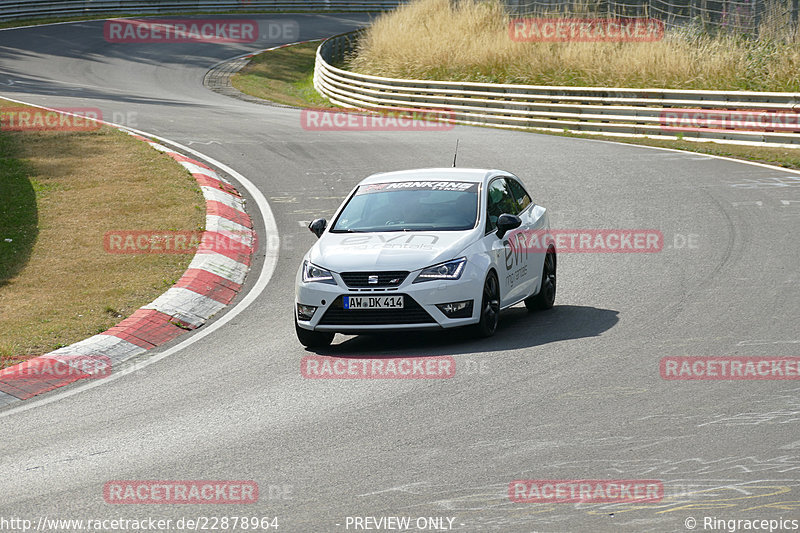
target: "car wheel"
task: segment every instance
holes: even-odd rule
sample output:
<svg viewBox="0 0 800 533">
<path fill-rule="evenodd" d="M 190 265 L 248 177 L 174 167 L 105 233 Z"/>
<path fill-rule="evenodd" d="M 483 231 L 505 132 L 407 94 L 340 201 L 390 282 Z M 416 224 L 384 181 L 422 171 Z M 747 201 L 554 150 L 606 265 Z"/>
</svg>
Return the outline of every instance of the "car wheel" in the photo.
<svg viewBox="0 0 800 533">
<path fill-rule="evenodd" d="M 333 332 L 323 332 L 307 330 L 298 326 L 296 316 L 295 319 L 295 326 L 297 337 L 301 344 L 308 348 L 324 347 L 330 345 L 335 335 Z"/>
<path fill-rule="evenodd" d="M 526 299 L 525 304 L 529 310 L 544 310 L 552 308 L 554 304 L 556 295 L 556 254 L 554 248 L 549 248 L 546 254 L 543 267 L 542 278 L 542 284 L 539 293 Z"/>
<path fill-rule="evenodd" d="M 490 271 L 487 275 L 483 288 L 480 321 L 476 326 L 477 334 L 482 337 L 491 337 L 496 331 L 499 320 L 500 302 L 500 295 L 498 279 L 494 272 Z"/>
</svg>

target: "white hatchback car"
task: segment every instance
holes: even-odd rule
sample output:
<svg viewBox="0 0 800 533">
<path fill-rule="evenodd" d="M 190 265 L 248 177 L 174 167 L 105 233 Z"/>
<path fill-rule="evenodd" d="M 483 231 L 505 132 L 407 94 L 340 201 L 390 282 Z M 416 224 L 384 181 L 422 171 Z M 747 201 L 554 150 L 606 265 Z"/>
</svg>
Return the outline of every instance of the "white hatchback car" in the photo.
<svg viewBox="0 0 800 533">
<path fill-rule="evenodd" d="M 296 278 L 295 326 L 300 343 L 310 348 L 331 344 L 335 333 L 358 334 L 387 330 L 446 328 L 472 325 L 481 336 L 492 336 L 496 330 L 500 311 L 522 301 L 530 309 L 550 309 L 554 304 L 556 289 L 556 248 L 547 232 L 550 226 L 546 209 L 534 203 L 517 177 L 505 171 L 455 168 L 431 168 L 375 174 L 361 181 L 338 209 L 330 226 L 325 219 L 314 220 L 308 228 L 320 238 L 305 256 Z"/>
</svg>

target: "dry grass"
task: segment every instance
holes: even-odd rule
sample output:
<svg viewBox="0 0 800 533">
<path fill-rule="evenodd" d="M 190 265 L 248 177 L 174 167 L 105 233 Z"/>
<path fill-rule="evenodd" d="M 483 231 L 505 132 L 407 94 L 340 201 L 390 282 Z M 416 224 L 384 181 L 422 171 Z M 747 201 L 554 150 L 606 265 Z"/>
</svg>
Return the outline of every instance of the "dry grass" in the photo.
<svg viewBox="0 0 800 533">
<path fill-rule="evenodd" d="M 0 254 L 0 366 L 63 346 L 104 331 L 163 292 L 182 275 L 192 255 L 117 255 L 104 252 L 103 236 L 106 231 L 137 229 L 188 230 L 203 229 L 204 207 L 202 195 L 190 174 L 167 156 L 116 130 L 104 128 L 91 132 L 52 132 L 0 133 Z M 0 101 L 0 109 L 19 106 Z"/>
<path fill-rule="evenodd" d="M 690 29 L 668 32 L 663 40 L 654 42 L 566 42 L 562 43 L 518 42 L 511 39 L 508 29 L 509 20 L 499 0 L 417 0 L 379 17 L 368 30 L 349 66 L 359 72 L 392 77 L 548 85 L 778 91 L 800 91 L 800 33 L 784 31 L 786 21 L 779 16 L 767 17 L 760 30 L 761 39 L 755 40 L 728 34 L 711 35 Z"/>
</svg>

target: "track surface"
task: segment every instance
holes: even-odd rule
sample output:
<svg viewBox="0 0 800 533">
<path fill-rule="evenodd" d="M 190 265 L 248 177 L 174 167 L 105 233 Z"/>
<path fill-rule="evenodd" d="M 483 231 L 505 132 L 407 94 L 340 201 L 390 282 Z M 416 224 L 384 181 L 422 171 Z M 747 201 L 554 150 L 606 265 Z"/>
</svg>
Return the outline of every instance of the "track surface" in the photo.
<svg viewBox="0 0 800 533">
<path fill-rule="evenodd" d="M 265 39 L 249 45 L 173 44 L 107 44 L 99 21 L 0 31 L 0 95 L 48 106 L 98 106 L 111 119 L 169 138 L 219 159 L 254 182 L 270 201 L 281 235 L 279 263 L 270 284 L 253 304 L 219 331 L 141 371 L 22 413 L 6 413 L 0 424 L 0 517 L 127 518 L 243 515 L 280 517 L 281 531 L 340 531 L 349 516 L 455 517 L 455 531 L 684 531 L 685 517 L 704 518 L 797 518 L 800 495 L 800 390 L 796 381 L 682 382 L 661 380 L 657 361 L 666 355 L 799 355 L 800 175 L 702 156 L 583 140 L 467 127 L 445 132 L 309 132 L 301 128 L 299 110 L 249 104 L 210 92 L 200 83 L 208 67 L 220 60 L 279 43 Z M 549 207 L 554 228 L 658 228 L 668 245 L 660 254 L 573 254 L 560 256 L 557 308 L 530 316 L 521 306 L 504 313 L 496 337 L 478 342 L 460 333 L 338 337 L 330 355 L 454 355 L 460 368 L 453 379 L 409 381 L 303 380 L 298 369 L 305 352 L 296 340 L 291 322 L 294 272 L 314 238 L 299 222 L 330 214 L 358 179 L 377 171 L 449 164 L 456 138 L 460 139 L 459 165 L 507 169 L 522 177 L 537 202 Z M 114 479 L 254 479 L 262 487 L 260 503 L 248 506 L 113 506 L 103 502 L 102 485 Z M 662 479 L 669 498 L 655 505 L 511 504 L 506 495 L 509 481 L 517 479 Z M 331 35 L 364 23 L 365 16 L 261 16 L 260 21 L 294 19 L 300 24 L 299 40 Z M 676 236 L 696 235 L 696 249 L 674 248 Z M 291 486 L 290 499 L 269 494 L 269 485 Z"/>
</svg>

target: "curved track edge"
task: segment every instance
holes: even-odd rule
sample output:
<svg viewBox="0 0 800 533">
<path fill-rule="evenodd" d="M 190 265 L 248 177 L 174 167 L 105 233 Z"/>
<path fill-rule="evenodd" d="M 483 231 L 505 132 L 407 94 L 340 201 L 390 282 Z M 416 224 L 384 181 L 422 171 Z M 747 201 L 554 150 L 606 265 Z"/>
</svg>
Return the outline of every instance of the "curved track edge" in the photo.
<svg viewBox="0 0 800 533">
<path fill-rule="evenodd" d="M 164 145 L 169 144 L 208 162 L 237 179 L 252 195 L 263 217 L 268 237 L 266 241 L 267 252 L 261 274 L 250 293 L 262 291 L 271 276 L 277 260 L 278 240 L 277 227 L 266 200 L 253 184 L 234 171 L 200 153 L 163 138 L 103 121 L 97 121 L 129 134 L 171 157 L 190 172 L 200 187 L 206 202 L 206 222 L 198 250 L 183 275 L 170 289 L 107 331 L 0 371 L 0 407 L 11 406 L 53 390 L 82 380 L 100 377 L 119 376 L 148 364 L 148 360 L 125 367 L 124 363 L 154 348 L 172 341 L 181 335 L 198 328 L 229 304 L 242 289 L 257 243 L 257 236 L 243 199 L 234 186 L 209 166 Z M 252 299 L 245 298 L 235 307 L 250 303 Z"/>
</svg>

